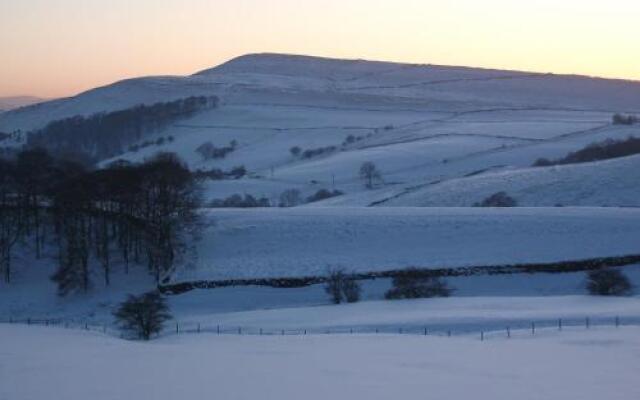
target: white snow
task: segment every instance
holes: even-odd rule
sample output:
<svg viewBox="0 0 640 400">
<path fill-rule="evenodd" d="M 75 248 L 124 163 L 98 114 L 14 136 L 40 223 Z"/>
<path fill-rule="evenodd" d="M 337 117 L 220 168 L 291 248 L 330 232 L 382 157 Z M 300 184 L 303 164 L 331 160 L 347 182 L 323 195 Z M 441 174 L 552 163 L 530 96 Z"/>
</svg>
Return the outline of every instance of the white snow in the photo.
<svg viewBox="0 0 640 400">
<path fill-rule="evenodd" d="M 615 206 L 640 207 L 640 185 L 637 184 L 639 177 L 636 171 L 640 170 L 640 155 L 628 157 L 592 163 L 556 166 L 540 168 L 513 169 L 482 174 L 466 178 L 452 179 L 411 192 L 382 204 L 388 206 L 470 206 L 497 192 L 504 191 L 517 200 L 519 206 L 596 205 L 605 207 Z"/>
<path fill-rule="evenodd" d="M 500 209 L 464 208 L 355 208 L 341 207 L 331 208 L 310 207 L 286 209 L 212 210 L 206 214 L 211 222 L 198 246 L 198 258 L 194 268 L 182 268 L 174 275 L 173 280 L 291 277 L 325 275 L 330 268 L 341 267 L 354 272 L 380 271 L 412 267 L 433 268 L 562 261 L 633 254 L 637 252 L 640 234 L 640 209 L 602 208 L 522 208 Z"/>
<path fill-rule="evenodd" d="M 215 95 L 221 98 L 221 107 L 200 114 L 155 133 L 157 137 L 174 136 L 173 142 L 123 154 L 117 157 L 139 162 L 159 151 L 176 151 L 193 169 L 228 168 L 244 164 L 252 177 L 232 182 L 207 182 L 206 199 L 223 198 L 236 193 L 267 197 L 275 203 L 280 192 L 297 187 L 307 196 L 321 188 L 342 190 L 348 195 L 321 204 L 327 206 L 365 206 L 410 192 L 415 188 L 488 170 L 527 168 L 539 157 L 557 158 L 595 141 L 639 134 L 637 128 L 609 125 L 614 112 L 638 112 L 640 108 L 640 83 L 634 82 L 444 66 L 383 63 L 359 60 L 340 60 L 272 54 L 258 54 L 241 57 L 215 68 L 188 77 L 148 77 L 123 81 L 69 98 L 44 103 L 0 115 L 0 131 L 29 131 L 55 119 L 115 110 L 141 103 L 149 104 L 194 95 Z M 227 145 L 232 139 L 238 142 L 238 149 L 222 160 L 202 161 L 194 150 L 208 140 L 218 146 Z M 387 184 L 373 191 L 366 191 L 358 177 L 358 168 L 365 161 L 376 162 Z M 336 152 L 308 160 L 295 159 L 288 151 L 295 146 L 307 149 L 336 145 Z M 570 205 L 601 205 L 602 196 L 577 198 L 567 195 L 563 200 Z M 625 186 L 622 201 L 610 195 L 608 205 L 629 205 L 633 195 Z M 349 134 L 361 138 L 348 146 L 341 145 Z M 571 189 L 571 193 L 592 190 L 588 187 Z M 580 179 L 567 175 L 568 185 Z M 437 203 L 448 206 L 460 204 L 452 199 L 452 203 Z M 563 175 L 558 184 L 566 183 Z M 415 205 L 409 200 L 401 204 Z"/>
<path fill-rule="evenodd" d="M 510 339 L 495 336 L 481 342 L 477 337 L 432 337 L 388 335 L 320 336 L 217 336 L 209 334 L 174 336 L 148 343 L 129 342 L 97 334 L 70 330 L 0 324 L 0 400 L 21 400 L 57 398 L 68 400 L 173 399 L 217 398 L 226 399 L 318 399 L 335 398 L 368 399 L 417 398 L 498 400 L 529 399 L 631 400 L 640 397 L 640 388 L 637 384 L 637 370 L 640 363 L 640 329 L 631 327 L 584 330 L 566 330 L 561 333 L 539 331 L 538 335 L 517 334 Z"/>
</svg>

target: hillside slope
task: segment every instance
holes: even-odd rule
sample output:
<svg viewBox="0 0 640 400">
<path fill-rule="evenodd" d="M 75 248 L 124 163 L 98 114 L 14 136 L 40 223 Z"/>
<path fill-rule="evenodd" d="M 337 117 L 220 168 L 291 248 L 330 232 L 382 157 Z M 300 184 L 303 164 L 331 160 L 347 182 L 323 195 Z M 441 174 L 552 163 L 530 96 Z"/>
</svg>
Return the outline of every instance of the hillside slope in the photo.
<svg viewBox="0 0 640 400">
<path fill-rule="evenodd" d="M 177 282 L 204 279 L 209 280 L 325 276 L 329 269 L 339 267 L 355 272 L 383 271 L 410 267 L 435 268 L 561 261 L 633 254 L 637 253 L 640 234 L 640 209 L 568 208 L 527 208 L 505 209 L 451 208 L 306 208 L 259 210 L 213 210 L 208 213 L 211 220 L 199 246 L 196 267 L 180 267 L 172 279 Z"/>
<path fill-rule="evenodd" d="M 517 200 L 520 206 L 555 206 L 570 205 L 587 206 L 585 205 L 636 207 L 640 207 L 640 188 L 637 171 L 640 167 L 640 155 L 592 163 L 509 170 L 483 174 L 464 178 L 454 179 L 406 193 L 381 204 L 385 206 L 408 206 L 431 207 L 435 206 L 468 207 L 497 192 L 504 191 Z"/>
<path fill-rule="evenodd" d="M 589 143 L 638 133 L 637 127 L 611 126 L 613 112 L 640 111 L 640 83 L 582 77 L 429 65 L 417 65 L 272 54 L 255 54 L 237 58 L 217 67 L 184 77 L 150 77 L 128 80 L 92 90 L 71 98 L 52 101 L 5 113 L 0 116 L 0 131 L 29 131 L 55 119 L 121 109 L 142 103 L 148 104 L 196 95 L 214 95 L 220 97 L 220 106 L 169 126 L 144 139 L 150 141 L 171 137 L 176 140 L 124 153 L 105 163 L 118 159 L 141 161 L 160 151 L 176 152 L 193 169 L 229 169 L 243 164 L 249 172 L 249 177 L 240 180 L 207 182 L 206 200 L 222 198 L 235 194 L 247 194 L 269 198 L 274 205 L 283 191 L 297 188 L 306 197 L 321 189 L 339 189 L 348 195 L 323 205 L 369 206 L 432 183 L 493 170 L 528 167 L 539 157 L 558 158 Z M 360 164 L 373 161 L 382 172 L 382 180 L 372 192 L 365 190 L 357 174 Z M 233 141 L 237 142 L 237 148 L 223 159 L 204 159 L 195 151 L 205 142 L 221 148 Z M 296 157 L 289 152 L 294 147 L 307 151 L 325 150 L 313 157 Z M 602 205 L 593 201 L 568 201 L 566 205 Z"/>
</svg>

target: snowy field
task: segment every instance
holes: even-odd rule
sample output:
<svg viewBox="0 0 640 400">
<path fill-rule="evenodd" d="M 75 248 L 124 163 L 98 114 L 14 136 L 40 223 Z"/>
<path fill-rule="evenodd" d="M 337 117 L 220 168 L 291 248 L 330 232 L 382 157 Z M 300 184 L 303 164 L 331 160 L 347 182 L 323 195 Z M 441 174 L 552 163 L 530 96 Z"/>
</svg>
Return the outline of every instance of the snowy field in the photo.
<svg viewBox="0 0 640 400">
<path fill-rule="evenodd" d="M 371 272 L 413 267 L 431 268 L 513 264 L 518 263 L 552 262 L 634 254 L 638 251 L 640 232 L 640 209 L 600 208 L 523 208 L 501 209 L 463 208 L 333 208 L 309 207 L 288 209 L 214 210 L 209 212 L 211 224 L 205 232 L 198 248 L 198 259 L 192 266 L 181 269 L 174 275 L 174 280 L 291 277 L 326 275 L 330 268 L 340 267 L 353 272 Z"/>
<path fill-rule="evenodd" d="M 465 178 L 453 179 L 412 191 L 382 204 L 386 206 L 451 206 L 468 207 L 500 191 L 506 192 L 517 201 L 520 206 L 550 207 L 569 204 L 582 206 L 595 205 L 606 207 L 618 205 L 629 207 L 640 207 L 640 188 L 636 183 L 639 178 L 635 172 L 640 168 L 640 155 L 623 158 L 583 164 L 505 170 Z"/>
<path fill-rule="evenodd" d="M 526 333 L 517 333 L 510 339 L 489 336 L 484 342 L 475 337 L 433 337 L 386 335 L 257 337 L 253 336 L 218 336 L 209 334 L 173 336 L 148 343 L 129 342 L 99 334 L 54 328 L 0 325 L 0 400 L 28 400 L 54 398 L 69 400 L 172 399 L 216 398 L 227 399 L 370 399 L 417 398 L 497 400 L 526 399 L 634 400 L 640 397 L 640 388 L 637 384 L 637 371 L 640 366 L 640 329 L 631 327 L 551 331 L 539 331 L 534 338 Z"/>
</svg>

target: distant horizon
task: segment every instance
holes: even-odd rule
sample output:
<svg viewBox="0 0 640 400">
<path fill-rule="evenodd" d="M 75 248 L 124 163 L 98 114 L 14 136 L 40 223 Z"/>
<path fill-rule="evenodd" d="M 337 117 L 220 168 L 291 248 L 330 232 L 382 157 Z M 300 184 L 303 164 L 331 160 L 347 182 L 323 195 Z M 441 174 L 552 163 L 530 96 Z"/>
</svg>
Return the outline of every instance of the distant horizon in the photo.
<svg viewBox="0 0 640 400">
<path fill-rule="evenodd" d="M 27 93 L 23 93 L 4 95 L 0 95 L 0 99 L 29 98 L 35 99 L 43 101 L 48 101 L 72 97 L 79 95 L 90 90 L 115 84 L 121 81 L 149 77 L 161 77 L 166 76 L 187 77 L 209 69 L 213 69 L 237 58 L 254 55 L 266 55 L 270 54 L 275 55 L 318 58 L 335 60 L 354 61 L 377 62 L 412 65 L 419 66 L 437 66 L 441 67 L 498 70 L 509 72 L 513 72 L 537 74 L 543 75 L 547 74 L 559 76 L 573 76 L 593 79 L 614 80 L 624 81 L 632 83 L 640 83 L 640 78 L 630 78 L 610 76 L 601 76 L 567 72 L 562 73 L 547 71 L 538 71 L 523 69 L 518 69 L 498 68 L 487 66 L 461 65 L 456 65 L 428 62 L 412 62 L 371 59 L 359 57 L 336 57 L 308 54 L 281 53 L 267 52 L 254 52 L 252 53 L 247 53 L 232 57 L 217 64 L 182 74 L 177 74 L 163 73 L 147 75 L 125 76 L 115 80 L 101 83 L 75 92 L 58 96 L 42 96 L 38 94 Z"/>
<path fill-rule="evenodd" d="M 303 2 L 292 0 L 167 0 L 160 2 L 149 0 L 113 0 L 107 3 L 96 0 L 23 0 L 0 2 L 0 54 L 4 55 L 0 68 L 0 97 L 31 95 L 46 98 L 67 97 L 121 80 L 144 76 L 169 75 L 182 76 L 215 66 L 243 54 L 262 53 L 306 54 L 339 59 L 360 59 L 417 64 L 428 64 L 574 75 L 640 81 L 640 60 L 633 54 L 640 31 L 636 16 L 640 14 L 640 3 L 634 0 L 611 0 L 605 3 L 597 0 L 570 1 L 538 0 L 531 2 L 500 0 L 445 2 L 441 0 L 349 0 L 310 0 Z"/>
</svg>

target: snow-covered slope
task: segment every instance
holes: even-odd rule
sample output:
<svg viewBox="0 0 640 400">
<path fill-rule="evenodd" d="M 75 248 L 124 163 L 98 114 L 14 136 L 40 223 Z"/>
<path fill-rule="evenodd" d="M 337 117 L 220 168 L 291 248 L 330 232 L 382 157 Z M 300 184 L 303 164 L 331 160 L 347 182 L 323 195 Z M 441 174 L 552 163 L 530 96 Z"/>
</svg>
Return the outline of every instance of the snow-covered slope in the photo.
<svg viewBox="0 0 640 400">
<path fill-rule="evenodd" d="M 449 208 L 359 208 L 338 207 L 253 210 L 223 210 L 210 212 L 211 222 L 198 249 L 197 268 L 182 268 L 173 276 L 174 282 L 204 279 L 266 278 L 323 276 L 332 268 L 340 267 L 353 272 L 381 271 L 411 267 L 432 268 L 546 262 L 635 254 L 638 250 L 640 231 L 640 209 L 568 208 L 527 208 L 505 209 Z"/>
<path fill-rule="evenodd" d="M 538 157 L 557 158 L 595 141 L 640 134 L 637 127 L 610 126 L 612 113 L 640 111 L 640 82 L 430 65 L 416 65 L 271 54 L 255 54 L 237 58 L 217 67 L 184 77 L 151 77 L 127 80 L 70 97 L 5 113 L 0 116 L 0 131 L 29 130 L 42 126 L 52 120 L 75 115 L 85 115 L 195 95 L 217 95 L 221 100 L 220 107 L 197 115 L 156 133 L 157 137 L 173 136 L 175 141 L 123 154 L 117 158 L 140 161 L 159 151 L 176 151 L 193 169 L 230 168 L 244 164 L 251 176 L 241 181 L 207 182 L 207 199 L 222 198 L 237 193 L 268 197 L 276 204 L 281 191 L 296 188 L 307 196 L 322 188 L 342 190 L 348 195 L 322 203 L 328 205 L 368 206 L 433 183 L 490 170 L 529 167 Z M 239 144 L 237 150 L 220 160 L 204 160 L 194 151 L 206 141 L 224 147 L 233 139 Z M 383 182 L 374 190 L 365 190 L 358 176 L 359 166 L 366 161 L 373 161 L 382 172 Z M 292 156 L 289 150 L 296 145 L 304 151 L 330 146 L 336 148 L 320 156 L 307 159 Z M 568 201 L 566 205 L 601 205 L 600 199 Z M 629 204 L 613 201 L 607 204 Z"/>
<path fill-rule="evenodd" d="M 449 180 L 405 193 L 380 205 L 387 206 L 446 206 L 459 207 L 470 206 L 495 193 L 503 191 L 517 200 L 520 206 L 596 205 L 606 207 L 617 206 L 640 207 L 640 190 L 638 170 L 640 170 L 640 155 L 623 158 L 591 163 L 536 168 L 512 169 L 496 172 L 491 172 L 469 177 Z"/>
</svg>

